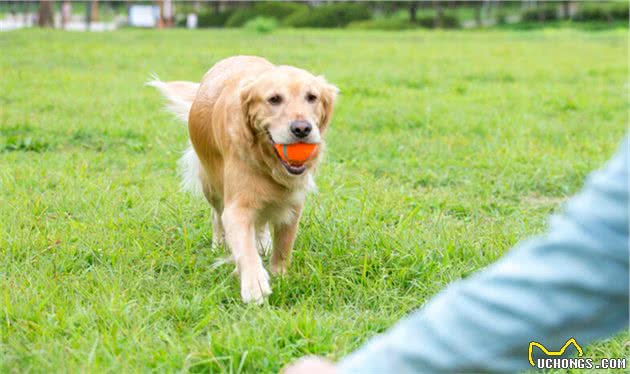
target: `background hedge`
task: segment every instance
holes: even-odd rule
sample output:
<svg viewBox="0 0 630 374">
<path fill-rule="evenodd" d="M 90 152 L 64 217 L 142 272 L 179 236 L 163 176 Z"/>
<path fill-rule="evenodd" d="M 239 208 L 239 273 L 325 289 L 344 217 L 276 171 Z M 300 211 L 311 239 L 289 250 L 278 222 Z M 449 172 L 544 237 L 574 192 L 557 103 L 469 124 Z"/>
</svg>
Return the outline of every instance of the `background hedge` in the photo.
<svg viewBox="0 0 630 374">
<path fill-rule="evenodd" d="M 331 28 L 340 27 L 344 27 L 353 21 L 366 20 L 371 18 L 371 12 L 365 4 L 347 3 L 339 3 L 335 4 L 328 4 L 313 8 L 304 9 L 293 14 L 286 18 L 283 23 L 285 26 L 298 27 Z"/>
<path fill-rule="evenodd" d="M 305 4 L 299 3 L 275 2 L 270 3 L 258 3 L 251 7 L 243 8 L 237 10 L 229 17 L 225 23 L 225 27 L 239 27 L 244 25 L 247 21 L 252 20 L 258 17 L 272 18 L 278 21 L 282 20 L 294 13 L 301 11 L 308 11 L 309 7 Z"/>
</svg>

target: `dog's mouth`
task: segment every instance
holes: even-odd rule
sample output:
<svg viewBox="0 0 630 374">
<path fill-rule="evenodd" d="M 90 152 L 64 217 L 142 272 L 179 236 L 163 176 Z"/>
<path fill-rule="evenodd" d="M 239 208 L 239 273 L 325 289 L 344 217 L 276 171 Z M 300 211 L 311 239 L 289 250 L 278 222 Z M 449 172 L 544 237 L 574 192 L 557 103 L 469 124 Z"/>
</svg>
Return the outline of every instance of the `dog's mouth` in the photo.
<svg viewBox="0 0 630 374">
<path fill-rule="evenodd" d="M 299 164 L 291 164 L 286 162 L 280 155 L 274 145 L 276 144 L 270 134 L 268 130 L 266 130 L 267 135 L 276 156 L 276 157 L 288 172 L 293 175 L 300 175 L 304 173 L 306 169 L 305 163 Z"/>
</svg>

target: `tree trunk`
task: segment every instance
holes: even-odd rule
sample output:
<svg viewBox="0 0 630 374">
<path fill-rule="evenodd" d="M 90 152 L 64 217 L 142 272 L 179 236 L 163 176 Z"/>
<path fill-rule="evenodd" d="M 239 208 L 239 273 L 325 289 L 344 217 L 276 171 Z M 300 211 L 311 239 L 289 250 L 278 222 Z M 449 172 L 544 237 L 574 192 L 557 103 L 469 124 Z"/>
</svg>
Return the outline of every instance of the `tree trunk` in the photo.
<svg viewBox="0 0 630 374">
<path fill-rule="evenodd" d="M 163 0 L 162 3 L 163 4 L 162 11 L 162 17 L 164 21 L 164 26 L 168 28 L 172 27 L 173 15 L 173 5 L 171 0 Z"/>
<path fill-rule="evenodd" d="M 95 22 L 98 21 L 99 13 L 98 9 L 99 7 L 99 1 L 97 0 L 92 0 L 91 11 L 90 16 L 91 22 Z"/>
<path fill-rule="evenodd" d="M 157 27 L 161 30 L 164 26 L 163 18 L 164 12 L 164 7 L 163 0 L 156 0 L 156 2 L 159 7 L 159 14 Z"/>
<path fill-rule="evenodd" d="M 543 1 L 540 1 L 536 3 L 538 10 L 539 8 L 538 16 L 539 22 L 544 22 L 545 20 L 545 14 L 544 5 L 545 5 Z"/>
<path fill-rule="evenodd" d="M 441 28 L 443 24 L 442 20 L 443 16 L 443 12 L 442 8 L 441 3 L 440 1 L 433 1 L 433 3 L 435 10 L 435 14 L 434 27 L 437 28 Z"/>
<path fill-rule="evenodd" d="M 562 5 L 563 12 L 562 13 L 563 19 L 567 20 L 571 18 L 570 9 L 570 1 L 566 0 L 565 0 L 562 3 L 563 7 Z"/>
<path fill-rule="evenodd" d="M 411 2 L 409 8 L 409 16 L 410 22 L 415 23 L 417 20 L 417 6 L 418 6 L 417 2 Z"/>
<path fill-rule="evenodd" d="M 72 14 L 72 6 L 70 1 L 66 0 L 64 0 L 61 7 L 62 23 L 62 28 L 66 29 L 65 28 L 67 23 L 71 20 Z"/>
<path fill-rule="evenodd" d="M 482 11 L 483 3 L 480 1 L 476 3 L 475 12 L 475 19 L 477 26 L 478 27 L 482 27 L 483 23 L 482 16 Z"/>
<path fill-rule="evenodd" d="M 49 0 L 41 0 L 38 13 L 38 26 L 43 27 L 54 27 L 53 11 L 52 6 L 52 2 Z"/>
</svg>

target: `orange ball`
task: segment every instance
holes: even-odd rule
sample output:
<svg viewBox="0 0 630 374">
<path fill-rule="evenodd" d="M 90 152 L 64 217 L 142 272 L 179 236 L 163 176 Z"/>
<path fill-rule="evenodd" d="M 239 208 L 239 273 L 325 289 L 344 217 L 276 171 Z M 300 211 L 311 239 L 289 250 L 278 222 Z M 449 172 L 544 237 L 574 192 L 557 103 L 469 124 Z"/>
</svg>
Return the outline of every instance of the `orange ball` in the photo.
<svg viewBox="0 0 630 374">
<path fill-rule="evenodd" d="M 286 162 L 292 165 L 299 165 L 303 164 L 317 155 L 318 144 L 302 143 L 295 143 L 293 144 L 273 144 L 279 156 Z"/>
</svg>

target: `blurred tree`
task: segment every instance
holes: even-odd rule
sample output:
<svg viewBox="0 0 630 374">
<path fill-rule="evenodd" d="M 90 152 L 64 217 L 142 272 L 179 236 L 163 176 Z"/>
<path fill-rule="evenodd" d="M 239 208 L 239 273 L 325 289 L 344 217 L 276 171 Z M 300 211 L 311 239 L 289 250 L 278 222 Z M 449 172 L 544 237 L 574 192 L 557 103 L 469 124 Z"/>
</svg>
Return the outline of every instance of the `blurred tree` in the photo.
<svg viewBox="0 0 630 374">
<path fill-rule="evenodd" d="M 159 6 L 160 10 L 160 15 L 158 25 L 159 28 L 168 27 L 173 27 L 173 7 L 172 0 L 158 0 L 157 2 Z"/>
<path fill-rule="evenodd" d="M 567 19 L 571 18 L 570 9 L 571 2 L 567 0 L 563 0 L 562 3 L 562 15 L 563 19 Z"/>
<path fill-rule="evenodd" d="M 536 1 L 536 8 L 541 10 L 538 13 L 538 18 L 539 22 L 545 22 L 547 19 L 547 12 L 545 12 L 545 8 L 547 5 L 545 0 L 540 0 Z"/>
<path fill-rule="evenodd" d="M 65 0 L 62 2 L 61 11 L 61 16 L 62 28 L 65 28 L 67 23 L 71 20 L 72 12 L 72 8 L 71 3 L 69 0 Z"/>
<path fill-rule="evenodd" d="M 92 20 L 92 10 L 93 4 L 91 0 L 90 2 L 88 2 L 85 9 L 86 11 L 85 19 L 86 21 L 86 30 L 89 31 L 91 26 Z"/>
<path fill-rule="evenodd" d="M 482 13 L 483 6 L 483 2 L 481 1 L 477 1 L 473 4 L 475 4 L 475 20 L 477 27 L 482 27 L 483 23 L 483 11 Z"/>
<path fill-rule="evenodd" d="M 40 0 L 40 4 L 38 14 L 38 27 L 54 27 L 53 11 L 52 6 L 52 0 Z"/>
<path fill-rule="evenodd" d="M 435 21 L 434 27 L 439 28 L 441 28 L 443 24 L 442 19 L 443 21 L 443 15 L 442 2 L 438 0 L 433 0 L 433 5 L 435 9 L 435 16 L 434 23 Z"/>
<path fill-rule="evenodd" d="M 99 0 L 92 0 L 91 4 L 90 15 L 90 20 L 93 22 L 98 21 L 99 13 Z"/>
<path fill-rule="evenodd" d="M 409 3 L 409 20 L 414 23 L 417 22 L 417 12 L 418 2 L 414 1 L 413 1 Z"/>
</svg>

